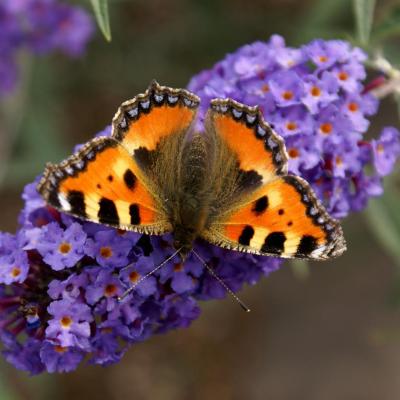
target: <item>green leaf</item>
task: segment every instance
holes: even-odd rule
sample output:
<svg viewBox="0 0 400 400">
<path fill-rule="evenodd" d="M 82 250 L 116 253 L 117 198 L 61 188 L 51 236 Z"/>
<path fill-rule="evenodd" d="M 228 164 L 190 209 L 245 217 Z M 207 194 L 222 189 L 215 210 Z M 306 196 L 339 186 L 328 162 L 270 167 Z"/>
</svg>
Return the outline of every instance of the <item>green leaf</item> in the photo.
<svg viewBox="0 0 400 400">
<path fill-rule="evenodd" d="M 398 268 L 400 269 L 400 199 L 396 192 L 392 190 L 386 190 L 385 194 L 383 198 L 371 200 L 366 212 L 367 221 L 371 227 L 371 231 L 376 237 L 388 254 L 392 256 Z"/>
<path fill-rule="evenodd" d="M 387 37 L 395 35 L 400 33 L 400 7 L 398 6 L 389 11 L 385 19 L 376 26 L 373 30 L 372 35 L 372 39 L 375 41 L 379 41 Z"/>
<path fill-rule="evenodd" d="M 107 41 L 111 42 L 111 33 L 109 17 L 108 6 L 108 0 L 91 0 L 91 1 L 94 11 L 95 16 L 99 27 Z"/>
<path fill-rule="evenodd" d="M 366 47 L 368 44 L 373 20 L 373 16 L 375 4 L 375 0 L 353 0 L 353 5 L 358 39 L 360 42 L 360 44 Z"/>
</svg>

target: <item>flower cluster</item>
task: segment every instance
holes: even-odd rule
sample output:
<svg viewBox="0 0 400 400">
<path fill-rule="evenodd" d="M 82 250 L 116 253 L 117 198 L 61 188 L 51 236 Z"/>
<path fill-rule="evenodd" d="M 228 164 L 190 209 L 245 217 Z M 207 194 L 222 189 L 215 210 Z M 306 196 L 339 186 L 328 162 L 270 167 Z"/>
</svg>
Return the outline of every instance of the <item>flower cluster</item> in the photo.
<svg viewBox="0 0 400 400">
<path fill-rule="evenodd" d="M 37 181 L 27 186 L 23 194 L 25 205 L 19 217 L 20 230 L 14 235 L 0 232 L 0 335 L 6 359 L 16 367 L 31 373 L 72 371 L 85 359 L 94 364 L 107 365 L 119 361 L 128 347 L 153 335 L 188 325 L 199 316 L 198 301 L 225 297 L 225 290 L 192 255 L 182 264 L 177 256 L 141 283 L 122 301 L 117 300 L 125 290 L 174 253 L 170 235 L 154 237 L 121 231 L 69 217 L 46 205 L 36 190 Z M 362 82 L 366 75 L 361 62 L 366 58 L 361 51 L 339 41 L 316 41 L 300 49 L 287 48 L 280 37 L 274 36 L 269 43 L 257 43 L 240 49 L 215 66 L 194 78 L 189 86 L 203 98 L 202 116 L 209 100 L 215 97 L 228 96 L 245 103 L 259 104 L 266 118 L 286 140 L 290 161 L 290 170 L 309 179 L 334 215 L 341 217 L 363 206 L 368 196 L 381 193 L 380 178 L 391 171 L 400 151 L 399 132 L 393 128 L 385 128 L 379 139 L 368 142 L 362 139 L 369 123 L 366 117 L 376 112 L 377 100 L 363 91 Z M 199 241 L 194 244 L 197 251 L 233 291 L 239 291 L 244 283 L 253 284 L 279 267 L 282 260 L 228 251 Z M 367 175 L 363 169 L 372 164 L 375 173 Z M 107 128 L 99 135 L 109 135 L 111 129 Z"/>
<path fill-rule="evenodd" d="M 212 69 L 204 71 L 192 78 L 188 88 L 202 97 L 202 111 L 203 117 L 210 100 L 216 97 L 228 97 L 249 105 L 258 105 L 266 119 L 285 140 L 289 159 L 289 171 L 307 179 L 332 215 L 337 218 L 343 218 L 353 211 L 357 211 L 366 206 L 368 198 L 382 194 L 382 177 L 390 173 L 400 153 L 400 135 L 398 130 L 392 127 L 384 128 L 379 138 L 371 141 L 364 139 L 370 123 L 368 118 L 377 112 L 379 101 L 367 90 L 374 85 L 364 86 L 366 71 L 363 63 L 367 57 L 361 49 L 351 47 L 349 43 L 341 40 L 315 40 L 299 48 L 286 47 L 283 37 L 274 34 L 268 42 L 258 42 L 244 46 L 215 65 Z M 381 76 L 376 81 L 383 81 Z"/>
<path fill-rule="evenodd" d="M 16 58 L 21 49 L 26 49 L 36 54 L 43 54 L 58 49 L 71 56 L 79 56 L 83 51 L 93 31 L 93 23 L 88 14 L 80 8 L 58 2 L 58 0 L 1 0 L 0 5 L 0 24 L 1 28 L 0 43 L 0 96 L 11 92 L 16 84 L 18 71 Z"/>
</svg>

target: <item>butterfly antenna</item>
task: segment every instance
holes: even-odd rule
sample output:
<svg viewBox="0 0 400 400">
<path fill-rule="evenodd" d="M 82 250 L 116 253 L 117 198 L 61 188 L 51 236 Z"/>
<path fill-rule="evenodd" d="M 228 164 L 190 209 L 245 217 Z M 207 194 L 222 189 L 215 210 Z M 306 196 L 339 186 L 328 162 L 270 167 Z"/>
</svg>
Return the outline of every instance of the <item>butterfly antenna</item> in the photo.
<svg viewBox="0 0 400 400">
<path fill-rule="evenodd" d="M 172 255 L 168 257 L 162 262 L 154 268 L 149 272 L 144 275 L 136 282 L 125 291 L 122 295 L 118 297 L 118 301 L 122 301 L 142 282 L 161 268 L 177 255 L 181 250 L 183 248 L 179 248 L 181 249 L 176 250 Z"/>
<path fill-rule="evenodd" d="M 230 295 L 234 298 L 244 311 L 249 312 L 251 311 L 239 298 L 227 285 L 214 271 L 206 262 L 196 251 L 192 249 L 192 251 L 194 254 L 201 262 L 206 268 L 211 275 L 219 282 Z"/>
</svg>

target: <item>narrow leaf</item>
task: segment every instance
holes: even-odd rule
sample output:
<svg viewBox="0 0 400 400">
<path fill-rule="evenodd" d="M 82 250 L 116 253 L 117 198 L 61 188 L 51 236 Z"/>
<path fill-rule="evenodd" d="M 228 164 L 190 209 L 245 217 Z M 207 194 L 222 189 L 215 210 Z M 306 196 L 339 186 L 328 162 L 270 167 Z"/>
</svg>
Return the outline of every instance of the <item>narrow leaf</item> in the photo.
<svg viewBox="0 0 400 400">
<path fill-rule="evenodd" d="M 91 0 L 91 1 L 94 11 L 95 16 L 99 27 L 107 41 L 111 41 L 111 33 L 109 17 L 108 6 L 108 0 Z"/>
<path fill-rule="evenodd" d="M 386 16 L 374 29 L 372 33 L 372 37 L 374 41 L 378 41 L 390 36 L 397 35 L 395 34 L 400 34 L 400 7 L 398 6 L 389 11 Z"/>
<path fill-rule="evenodd" d="M 370 34 L 373 20 L 373 16 L 375 4 L 375 0 L 353 0 L 353 5 L 358 39 L 363 46 L 367 46 L 369 41 Z"/>
<path fill-rule="evenodd" d="M 400 268 L 400 226 L 397 219 L 392 216 L 400 214 L 400 204 L 398 200 L 392 199 L 388 202 L 385 202 L 384 199 L 377 199 L 371 200 L 365 215 L 369 224 L 371 227 L 371 231 L 379 241 L 384 249 L 391 255 L 399 268 Z"/>
</svg>

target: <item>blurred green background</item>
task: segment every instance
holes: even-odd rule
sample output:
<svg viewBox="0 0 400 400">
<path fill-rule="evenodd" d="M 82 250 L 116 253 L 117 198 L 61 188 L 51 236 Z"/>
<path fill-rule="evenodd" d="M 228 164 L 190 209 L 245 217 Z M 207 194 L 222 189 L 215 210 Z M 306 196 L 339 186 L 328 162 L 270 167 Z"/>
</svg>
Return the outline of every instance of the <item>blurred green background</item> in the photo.
<svg viewBox="0 0 400 400">
<path fill-rule="evenodd" d="M 68 375 L 47 375 L 31 378 L 0 361 L 0 400 L 73 399 L 144 399 L 176 400 L 181 399 L 275 399 L 325 400 L 334 399 L 394 399 L 400 397 L 400 313 L 392 300 L 399 274 L 395 261 L 381 248 L 362 214 L 350 216 L 343 224 L 349 250 L 334 262 L 314 263 L 305 272 L 287 265 L 254 287 L 246 287 L 240 295 L 253 311 L 246 315 L 231 299 L 202 303 L 203 315 L 189 329 L 176 331 L 133 347 L 118 365 L 105 368 L 86 366 Z M 0 104 L 0 230 L 15 231 L 19 208 L 23 205 L 19 195 L 23 186 L 41 172 L 46 161 L 59 161 L 71 153 L 74 144 L 86 141 L 109 124 L 118 104 L 144 90 L 153 77 L 163 84 L 175 87 L 186 86 L 191 76 L 214 63 L 243 44 L 258 40 L 267 40 L 272 33 L 282 34 L 290 45 L 299 45 L 317 37 L 350 39 L 354 31 L 352 2 L 348 0 L 253 0 L 185 0 L 110 0 L 110 11 L 113 40 L 108 44 L 98 31 L 84 57 L 74 60 L 58 55 L 32 59 L 22 53 L 20 59 L 22 79 L 17 92 Z M 383 101 L 378 116 L 370 129 L 375 133 L 384 125 L 398 125 L 395 103 L 389 99 Z M 400 62 L 399 38 L 386 41 L 386 52 L 393 62 Z M 378 1 L 374 17 L 383 18 L 397 1 Z"/>
</svg>

